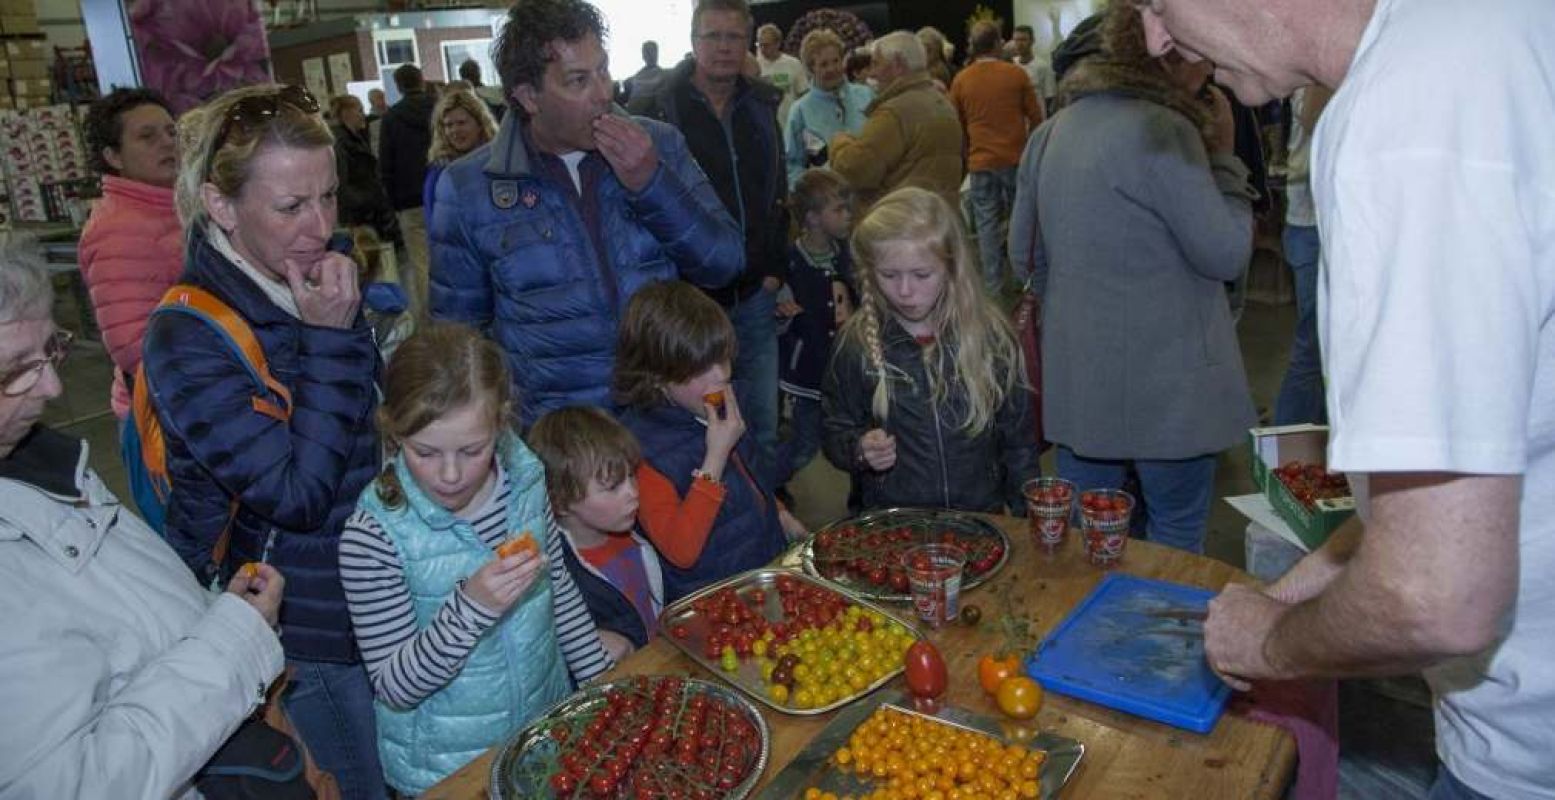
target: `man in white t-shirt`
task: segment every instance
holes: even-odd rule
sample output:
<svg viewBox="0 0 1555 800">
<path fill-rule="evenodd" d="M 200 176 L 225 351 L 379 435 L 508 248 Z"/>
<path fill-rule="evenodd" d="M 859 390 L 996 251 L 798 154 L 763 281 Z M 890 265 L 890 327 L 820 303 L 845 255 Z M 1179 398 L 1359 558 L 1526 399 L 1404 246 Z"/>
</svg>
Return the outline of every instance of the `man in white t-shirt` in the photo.
<svg viewBox="0 0 1555 800">
<path fill-rule="evenodd" d="M 1330 466 L 1351 474 L 1360 517 L 1264 592 L 1232 586 L 1213 602 L 1205 630 L 1209 663 L 1231 681 L 1398 673 L 1424 669 L 1434 692 L 1440 770 L 1430 798 L 1555 798 L 1555 243 L 1555 1 L 1538 0 L 1140 0 L 1152 52 L 1215 60 L 1218 80 L 1251 106 L 1314 82 L 1337 89 L 1317 128 L 1310 172 L 1323 248 L 1319 295 L 1319 325 L 1331 424 Z"/>
<path fill-rule="evenodd" d="M 1014 63 L 1026 70 L 1039 100 L 1043 102 L 1045 109 L 1051 111 L 1051 104 L 1056 93 L 1056 80 L 1049 56 L 1034 52 L 1034 31 L 1030 25 L 1016 25 L 1011 42 L 1014 49 Z"/>
<path fill-rule="evenodd" d="M 786 126 L 790 107 L 794 101 L 808 90 L 808 80 L 805 68 L 797 58 L 781 51 L 782 33 L 777 26 L 769 23 L 761 26 L 757 32 L 757 61 L 760 67 L 761 77 L 771 83 L 783 93 L 777 116 L 780 126 Z"/>
</svg>

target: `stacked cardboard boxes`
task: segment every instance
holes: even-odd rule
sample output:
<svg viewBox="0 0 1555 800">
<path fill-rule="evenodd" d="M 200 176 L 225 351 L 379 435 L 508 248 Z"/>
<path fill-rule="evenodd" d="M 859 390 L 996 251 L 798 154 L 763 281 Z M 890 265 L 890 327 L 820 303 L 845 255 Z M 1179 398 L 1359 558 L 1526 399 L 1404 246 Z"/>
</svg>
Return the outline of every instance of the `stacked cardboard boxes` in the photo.
<svg viewBox="0 0 1555 800">
<path fill-rule="evenodd" d="M 91 178 L 76 118 L 69 105 L 55 105 L 20 111 L 0 111 L 0 152 L 4 153 L 5 177 L 9 190 L 12 219 L 18 222 L 39 222 L 73 218 L 70 204 L 77 201 L 73 194 L 60 195 L 54 186 Z"/>
<path fill-rule="evenodd" d="M 0 93 L 0 109 L 25 109 L 46 106 L 52 102 L 53 92 L 52 78 L 47 48 L 39 24 L 34 0 L 0 0 L 0 81 L 5 87 Z"/>
</svg>

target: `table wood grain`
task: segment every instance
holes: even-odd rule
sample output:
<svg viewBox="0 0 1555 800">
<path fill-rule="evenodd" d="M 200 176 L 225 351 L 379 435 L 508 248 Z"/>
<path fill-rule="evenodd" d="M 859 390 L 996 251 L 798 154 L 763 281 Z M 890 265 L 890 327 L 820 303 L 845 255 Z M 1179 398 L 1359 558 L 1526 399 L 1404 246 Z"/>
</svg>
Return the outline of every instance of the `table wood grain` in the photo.
<svg viewBox="0 0 1555 800">
<path fill-rule="evenodd" d="M 1050 693 L 1033 725 L 1082 742 L 1087 752 L 1063 793 L 1064 798 L 1187 798 L 1191 800 L 1239 800 L 1280 797 L 1291 778 L 1296 760 L 1294 740 L 1282 730 L 1228 711 L 1208 735 L 1196 734 Z M 1085 562 L 1078 536 L 1073 531 L 1056 554 L 1048 555 L 1033 541 L 1025 520 L 1011 517 L 988 517 L 1009 534 L 1013 545 L 1008 563 L 992 580 L 963 596 L 963 602 L 978 605 L 984 616 L 978 627 L 948 626 L 929 632 L 947 662 L 952 680 L 946 701 L 976 713 L 1000 716 L 976 680 L 977 658 L 1001 645 L 999 618 L 1007 613 L 1026 622 L 1036 637 L 1047 635 L 1091 590 L 1105 573 Z M 1249 581 L 1247 575 L 1225 563 L 1133 539 L 1116 571 L 1213 589 L 1233 581 Z M 790 762 L 837 712 L 816 716 L 791 716 L 757 704 L 772 730 L 772 751 L 763 784 Z M 660 637 L 622 662 L 605 679 L 641 674 L 711 676 Z M 494 751 L 486 753 L 423 795 L 434 800 L 483 800 L 488 797 L 486 784 Z M 904 689 L 901 677 L 888 686 Z M 902 607 L 899 614 L 908 618 L 911 609 Z"/>
</svg>

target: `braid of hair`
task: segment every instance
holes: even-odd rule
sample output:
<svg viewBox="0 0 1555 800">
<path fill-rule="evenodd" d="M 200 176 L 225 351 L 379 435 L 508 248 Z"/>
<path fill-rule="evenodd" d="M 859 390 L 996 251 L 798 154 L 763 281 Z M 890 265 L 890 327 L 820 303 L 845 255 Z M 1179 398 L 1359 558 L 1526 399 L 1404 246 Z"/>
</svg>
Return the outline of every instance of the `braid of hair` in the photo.
<svg viewBox="0 0 1555 800">
<path fill-rule="evenodd" d="M 385 465 L 377 477 L 375 483 L 375 490 L 380 501 L 389 509 L 396 510 L 405 504 L 406 500 L 404 490 L 395 467 L 395 462 L 392 458 Z"/>
<path fill-rule="evenodd" d="M 880 321 L 878 311 L 872 298 L 866 297 L 860 308 L 862 331 L 867 358 L 876 371 L 878 376 L 872 399 L 872 410 L 876 423 L 883 427 L 888 421 L 890 401 L 890 383 L 887 372 L 888 368 L 881 339 Z"/>
</svg>

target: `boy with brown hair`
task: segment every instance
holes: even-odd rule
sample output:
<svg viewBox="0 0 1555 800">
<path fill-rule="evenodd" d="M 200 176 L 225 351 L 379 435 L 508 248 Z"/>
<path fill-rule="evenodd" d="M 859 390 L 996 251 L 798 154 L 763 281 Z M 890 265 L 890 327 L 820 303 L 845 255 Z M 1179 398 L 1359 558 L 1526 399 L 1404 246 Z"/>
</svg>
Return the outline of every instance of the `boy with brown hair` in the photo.
<svg viewBox="0 0 1555 800">
<path fill-rule="evenodd" d="M 546 483 L 556 521 L 564 533 L 564 562 L 584 598 L 606 648 L 617 661 L 649 641 L 664 600 L 661 569 L 654 547 L 634 531 L 638 506 L 638 490 L 635 475 L 642 454 L 634 435 L 606 412 L 593 407 L 571 405 L 542 416 L 530 430 L 526 441 L 545 466 Z"/>
</svg>

